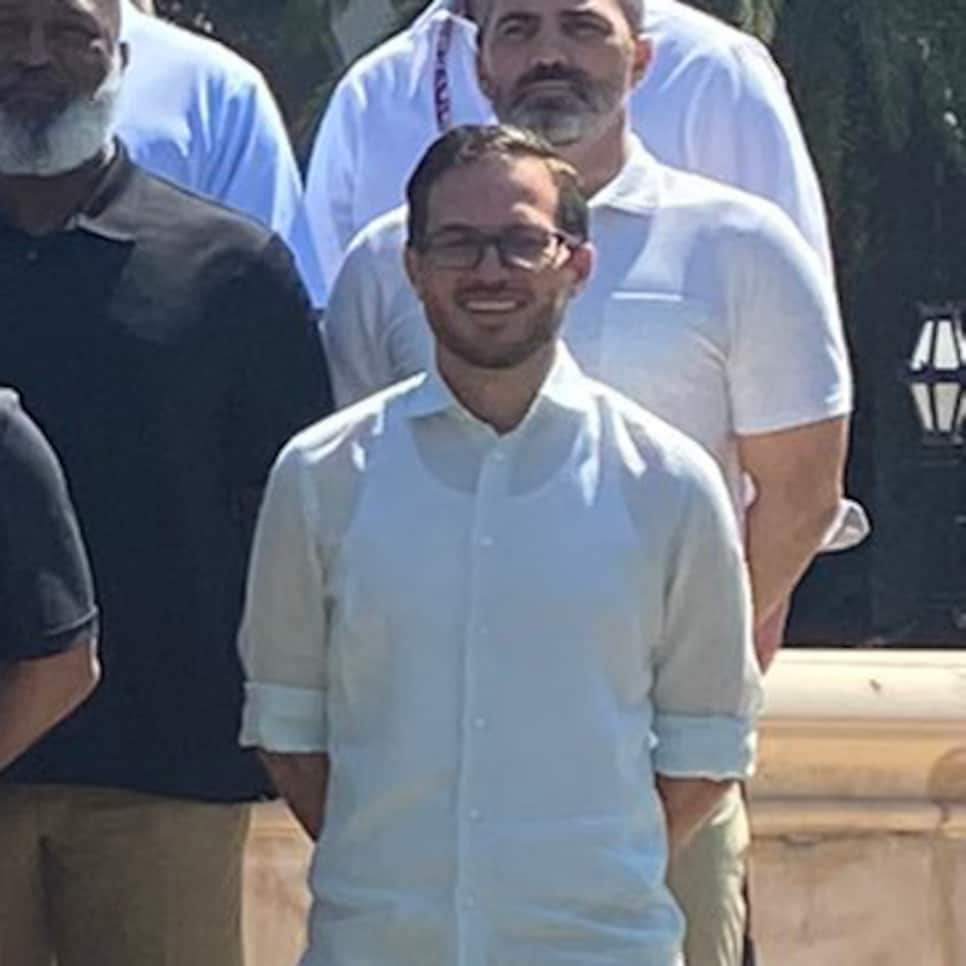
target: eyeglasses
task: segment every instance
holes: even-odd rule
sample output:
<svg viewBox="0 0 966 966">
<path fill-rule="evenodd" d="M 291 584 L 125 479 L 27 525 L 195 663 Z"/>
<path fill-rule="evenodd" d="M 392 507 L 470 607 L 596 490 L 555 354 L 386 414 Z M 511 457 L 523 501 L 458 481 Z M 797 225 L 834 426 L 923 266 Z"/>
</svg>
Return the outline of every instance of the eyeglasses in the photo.
<svg viewBox="0 0 966 966">
<path fill-rule="evenodd" d="M 504 268 L 534 271 L 546 267 L 555 259 L 562 248 L 574 246 L 576 242 L 559 232 L 537 229 L 514 228 L 494 233 L 485 233 L 467 229 L 446 229 L 427 239 L 417 248 L 433 267 L 454 270 L 473 270 L 481 264 L 488 248 L 493 245 Z"/>
</svg>

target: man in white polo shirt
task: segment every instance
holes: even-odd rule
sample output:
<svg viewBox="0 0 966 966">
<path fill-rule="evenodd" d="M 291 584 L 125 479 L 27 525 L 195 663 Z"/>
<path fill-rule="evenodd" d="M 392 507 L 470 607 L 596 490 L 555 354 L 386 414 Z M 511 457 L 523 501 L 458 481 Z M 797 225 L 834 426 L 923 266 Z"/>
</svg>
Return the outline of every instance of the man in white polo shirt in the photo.
<svg viewBox="0 0 966 966">
<path fill-rule="evenodd" d="M 592 237 L 598 252 L 596 272 L 569 310 L 563 335 L 581 366 L 700 441 L 725 471 L 735 509 L 745 526 L 757 621 L 762 625 L 784 601 L 838 518 L 851 398 L 848 362 L 831 284 L 817 256 L 776 206 L 713 181 L 662 166 L 626 128 L 625 96 L 646 69 L 650 46 L 640 31 L 640 3 L 625 0 L 494 0 L 480 58 L 484 83 L 501 118 L 527 124 L 546 134 L 578 169 L 591 198 Z M 327 340 L 337 402 L 342 406 L 429 365 L 430 331 L 402 273 L 405 212 L 393 212 L 374 222 L 357 237 L 332 291 L 327 316 Z M 733 796 L 672 867 L 671 883 L 689 921 L 687 955 L 694 966 L 733 964 L 740 958 L 744 912 L 741 884 L 748 834 L 743 808 Z M 777 640 L 760 638 L 763 667 L 773 658 Z M 514 294 L 504 285 L 493 292 L 495 303 Z M 752 486 L 756 497 L 745 514 Z"/>
<path fill-rule="evenodd" d="M 122 39 L 131 50 L 118 108 L 117 127 L 132 159 L 150 172 L 247 215 L 279 234 L 293 251 L 301 274 L 316 304 L 321 304 L 323 288 L 302 201 L 302 184 L 286 128 L 273 96 L 259 69 L 222 44 L 180 28 L 137 9 L 133 0 L 122 3 Z"/>
<path fill-rule="evenodd" d="M 787 212 L 831 271 L 827 223 L 819 184 L 781 73 L 765 48 L 755 39 L 677 0 L 646 0 L 646 29 L 654 43 L 654 55 L 647 73 L 629 101 L 629 122 L 651 152 L 664 163 L 710 176 L 774 201 Z M 332 95 L 318 133 L 307 175 L 306 207 L 325 282 L 331 285 L 351 238 L 373 218 L 401 203 L 407 178 L 426 147 L 451 124 L 492 122 L 491 106 L 479 87 L 476 74 L 477 26 L 491 0 L 434 0 L 412 27 L 387 41 L 351 67 Z"/>
<path fill-rule="evenodd" d="M 248 678 L 242 741 L 262 750 L 277 785 L 318 845 L 310 879 L 314 899 L 303 966 L 679 966 L 683 921 L 665 883 L 666 861 L 735 782 L 750 772 L 761 680 L 750 642 L 750 609 L 739 535 L 720 474 L 699 445 L 582 373 L 557 338 L 564 311 L 591 268 L 587 205 L 573 169 L 532 133 L 507 128 L 454 128 L 430 149 L 414 178 L 407 266 L 432 326 L 435 360 L 429 371 L 310 428 L 289 445 L 274 469 L 257 529 L 240 642 Z M 499 283 L 513 296 L 491 294 Z"/>
</svg>

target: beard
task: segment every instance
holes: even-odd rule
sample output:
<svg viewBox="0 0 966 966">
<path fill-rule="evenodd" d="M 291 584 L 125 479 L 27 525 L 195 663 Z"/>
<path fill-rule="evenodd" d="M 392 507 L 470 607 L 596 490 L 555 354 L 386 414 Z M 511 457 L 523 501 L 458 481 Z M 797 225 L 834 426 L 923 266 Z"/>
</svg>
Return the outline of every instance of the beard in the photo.
<svg viewBox="0 0 966 966">
<path fill-rule="evenodd" d="M 494 110 L 500 121 L 533 131 L 542 136 L 555 148 L 566 147 L 591 138 L 604 129 L 623 100 L 623 90 L 620 85 L 607 80 L 595 81 L 582 71 L 538 68 L 522 78 L 510 92 L 497 94 L 493 99 Z M 544 90 L 537 86 L 539 82 L 552 80 L 566 84 L 564 89 Z"/>
<path fill-rule="evenodd" d="M 472 319 L 460 312 L 460 318 L 453 318 L 451 306 L 440 304 L 431 299 L 423 303 L 427 318 L 438 344 L 464 363 L 479 369 L 504 370 L 518 367 L 556 341 L 562 325 L 569 297 L 561 293 L 546 297 L 508 323 L 506 332 L 499 334 L 476 328 Z"/>
<path fill-rule="evenodd" d="M 31 123 L 11 115 L 0 108 L 0 175 L 15 177 L 53 177 L 75 170 L 91 160 L 111 142 L 123 74 L 121 58 L 118 52 L 106 79 L 94 93 L 74 100 L 54 117 L 41 123 Z"/>
</svg>

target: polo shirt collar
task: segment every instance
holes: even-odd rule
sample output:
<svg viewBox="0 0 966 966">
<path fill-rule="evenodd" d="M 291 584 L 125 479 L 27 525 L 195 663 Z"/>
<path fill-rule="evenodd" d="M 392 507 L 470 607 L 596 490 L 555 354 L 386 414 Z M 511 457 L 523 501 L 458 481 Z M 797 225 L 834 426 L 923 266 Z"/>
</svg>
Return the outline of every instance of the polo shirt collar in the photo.
<svg viewBox="0 0 966 966">
<path fill-rule="evenodd" d="M 122 143 L 115 138 L 113 156 L 103 170 L 87 200 L 78 212 L 69 218 L 60 230 L 49 233 L 49 237 L 54 237 L 76 229 L 111 241 L 125 243 L 134 241 L 134 237 L 127 224 L 117 219 L 114 214 L 120 197 L 128 187 L 134 168 Z M 25 234 L 18 226 L 11 224 L 0 217 L 0 231 L 6 233 Z"/>
<path fill-rule="evenodd" d="M 625 136 L 627 156 L 623 166 L 614 179 L 602 187 L 590 200 L 591 208 L 613 208 L 635 214 L 645 214 L 651 212 L 659 204 L 661 165 L 645 148 L 640 139 L 629 130 Z"/>
<path fill-rule="evenodd" d="M 135 239 L 128 226 L 120 222 L 114 215 L 116 204 L 129 184 L 134 169 L 123 143 L 115 138 L 113 157 L 106 167 L 87 202 L 76 216 L 68 222 L 66 229 L 74 227 L 111 241 L 130 242 Z"/>
<path fill-rule="evenodd" d="M 580 413 L 587 412 L 591 398 L 587 379 L 563 343 L 558 341 L 553 365 L 539 391 L 530 412 L 547 403 L 561 410 Z M 407 412 L 410 419 L 420 419 L 446 412 L 457 412 L 471 416 L 457 399 L 434 363 L 416 387 L 410 397 Z"/>
</svg>

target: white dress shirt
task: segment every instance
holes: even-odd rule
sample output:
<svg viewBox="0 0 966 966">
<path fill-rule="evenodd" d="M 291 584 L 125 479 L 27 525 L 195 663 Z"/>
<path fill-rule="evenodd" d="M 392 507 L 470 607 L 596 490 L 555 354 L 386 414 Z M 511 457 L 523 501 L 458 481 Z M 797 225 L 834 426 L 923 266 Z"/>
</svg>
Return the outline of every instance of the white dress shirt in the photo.
<svg viewBox="0 0 966 966">
<path fill-rule="evenodd" d="M 597 250 L 595 270 L 583 292 L 571 303 L 563 332 L 569 348 L 583 368 L 706 446 L 724 469 L 737 508 L 744 504 L 736 437 L 783 430 L 848 414 L 852 403 L 850 371 L 836 302 L 818 260 L 783 214 L 771 204 L 708 179 L 667 168 L 650 156 L 635 137 L 629 136 L 629 157 L 620 174 L 591 200 L 591 238 Z M 326 341 L 337 404 L 345 405 L 426 368 L 432 360 L 431 334 L 419 302 L 404 272 L 405 210 L 399 209 L 375 221 L 356 238 L 333 290 L 326 318 Z"/>
<path fill-rule="evenodd" d="M 407 381 L 302 433 L 284 451 L 272 475 L 256 534 L 240 648 L 249 680 L 241 742 L 279 753 L 327 752 L 332 763 L 324 829 L 313 860 L 310 938 L 301 966 L 564 966 L 670 966 L 677 963 L 683 921 L 665 885 L 666 832 L 654 774 L 727 780 L 750 774 L 761 681 L 750 642 L 750 603 L 739 538 L 719 471 L 699 446 L 613 392 L 585 378 L 563 349 L 535 404 L 519 428 L 501 437 L 462 408 L 436 372 Z"/>
<path fill-rule="evenodd" d="M 294 252 L 301 274 L 317 304 L 321 303 L 322 282 L 302 199 L 302 182 L 281 113 L 259 69 L 223 45 L 139 11 L 130 0 L 122 4 L 122 38 L 129 46 L 131 59 L 124 75 L 116 128 L 134 161 L 149 171 L 251 217 L 283 237 Z"/>
<path fill-rule="evenodd" d="M 782 76 L 767 50 L 754 38 L 676 0 L 646 0 L 646 30 L 655 42 L 655 55 L 643 81 L 631 95 L 629 114 L 631 125 L 658 159 L 669 165 L 707 175 L 776 202 L 791 217 L 831 272 L 828 230 L 820 186 Z M 476 27 L 451 12 L 448 0 L 436 0 L 408 31 L 400 33 L 357 62 L 342 79 L 331 98 L 318 133 L 307 176 L 306 205 L 326 284 L 330 289 L 351 238 L 373 218 L 403 203 L 405 185 L 420 157 L 441 132 L 436 107 L 437 60 L 446 22 L 454 23 L 444 74 L 452 103 L 453 124 L 493 122 L 491 106 L 479 88 L 476 70 Z"/>
</svg>

